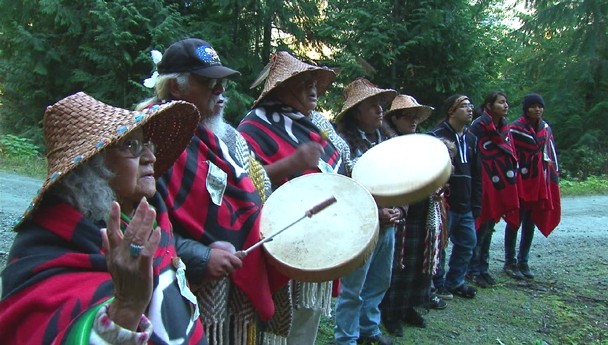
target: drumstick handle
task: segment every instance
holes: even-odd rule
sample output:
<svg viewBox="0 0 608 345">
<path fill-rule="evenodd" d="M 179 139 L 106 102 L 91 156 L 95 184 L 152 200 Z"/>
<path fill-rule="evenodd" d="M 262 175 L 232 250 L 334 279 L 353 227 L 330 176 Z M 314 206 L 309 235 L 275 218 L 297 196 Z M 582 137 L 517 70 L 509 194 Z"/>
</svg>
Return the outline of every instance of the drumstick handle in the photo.
<svg viewBox="0 0 608 345">
<path fill-rule="evenodd" d="M 268 237 L 259 241 L 247 249 L 239 251 L 237 253 L 241 259 L 251 251 L 256 248 L 267 242 L 272 241 L 274 237 L 286 230 L 300 221 L 306 217 L 312 217 L 312 215 L 316 214 L 337 201 L 334 195 L 326 200 L 320 203 L 304 213 L 306 214 L 290 224 L 279 231 Z"/>
<path fill-rule="evenodd" d="M 286 230 L 300 221 L 306 217 L 306 214 L 279 231 L 270 236 L 259 241 L 247 249 L 246 250 L 238 251 L 237 253 L 243 252 L 246 256 L 249 252 L 267 242 L 268 242 L 272 241 L 274 237 Z"/>
<path fill-rule="evenodd" d="M 337 201 L 335 197 L 336 196 L 333 196 L 315 206 L 306 212 L 305 215 L 310 218 L 313 215 L 321 211 L 330 205 L 336 202 Z"/>
</svg>

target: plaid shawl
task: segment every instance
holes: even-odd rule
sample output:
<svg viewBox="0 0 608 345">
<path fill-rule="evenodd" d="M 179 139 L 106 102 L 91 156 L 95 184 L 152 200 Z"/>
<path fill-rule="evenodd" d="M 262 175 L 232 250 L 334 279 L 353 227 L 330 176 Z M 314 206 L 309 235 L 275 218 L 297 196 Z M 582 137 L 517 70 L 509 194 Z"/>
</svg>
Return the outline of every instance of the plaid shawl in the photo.
<svg viewBox="0 0 608 345">
<path fill-rule="evenodd" d="M 247 173 L 235 162 L 226 145 L 217 136 L 202 125 L 199 125 L 190 143 L 171 168 L 158 180 L 157 187 L 167 205 L 169 214 L 174 225 L 174 231 L 207 245 L 216 241 L 226 241 L 232 243 L 237 250 L 246 249 L 261 239 L 259 225 L 262 202 L 258 193 Z M 260 315 L 265 321 L 274 314 L 274 306 L 271 293 L 287 283 L 287 279 L 267 264 L 262 250 L 254 250 L 245 257 L 242 268 L 231 274 L 231 280 L 250 300 Z M 220 205 L 214 203 L 207 188 L 208 176 L 211 163 L 227 174 L 226 186 Z"/>
<path fill-rule="evenodd" d="M 518 186 L 520 202 L 525 210 L 531 210 L 532 221 L 545 236 L 549 235 L 560 222 L 561 214 L 561 207 L 557 156 L 551 128 L 542 118 L 536 126 L 527 117 L 522 116 L 511 124 L 511 131 L 517 151 L 519 164 Z"/>
<path fill-rule="evenodd" d="M 251 110 L 242 121 L 237 128 L 249 144 L 259 160 L 265 165 L 273 163 L 294 153 L 301 144 L 308 142 L 317 142 L 322 144 L 324 151 L 320 158 L 331 167 L 335 173 L 345 174 L 340 153 L 333 143 L 323 138 L 329 133 L 324 133 L 310 120 L 302 114 L 289 107 L 284 106 L 275 102 L 268 102 Z M 322 171 L 318 168 L 305 171 L 300 174 L 286 178 L 282 183 L 299 176 Z"/>
<path fill-rule="evenodd" d="M 0 332 L 4 344 L 65 344 L 70 333 L 76 331 L 72 325 L 84 312 L 112 297 L 114 288 L 102 250 L 100 224 L 94 224 L 71 206 L 57 200 L 46 200 L 30 221 L 22 225 L 11 250 L 8 265 L 2 274 L 3 295 L 0 304 Z M 183 344 L 206 344 L 201 323 L 197 320 L 191 321 L 191 305 L 182 300 L 172 267 L 172 258 L 176 257 L 171 229 L 165 210 L 157 193 L 151 202 L 157 209 L 157 221 L 162 230 L 162 236 L 154 262 L 154 296 L 146 314 L 153 324 L 154 331 L 149 344 L 167 344 L 173 339 L 184 339 Z M 166 274 L 173 278 L 168 286 L 159 287 L 159 276 Z"/>
<path fill-rule="evenodd" d="M 519 222 L 519 204 L 517 182 L 517 159 L 511 133 L 504 117 L 496 127 L 489 114 L 484 113 L 471 124 L 470 131 L 477 137 L 482 170 L 482 203 L 481 212 L 476 221 L 476 227 L 489 221 L 497 222 L 502 216 L 510 226 L 516 227 Z"/>
</svg>

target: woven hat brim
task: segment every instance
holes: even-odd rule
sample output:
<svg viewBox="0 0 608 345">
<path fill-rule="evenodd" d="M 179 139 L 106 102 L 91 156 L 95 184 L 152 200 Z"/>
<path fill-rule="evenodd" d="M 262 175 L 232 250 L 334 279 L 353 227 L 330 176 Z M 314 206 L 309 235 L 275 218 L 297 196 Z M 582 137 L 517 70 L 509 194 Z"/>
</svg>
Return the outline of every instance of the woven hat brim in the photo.
<svg viewBox="0 0 608 345">
<path fill-rule="evenodd" d="M 317 96 L 322 96 L 329 88 L 336 78 L 337 74 L 331 69 L 318 67 L 314 67 L 303 71 L 296 72 L 289 77 L 281 81 L 276 82 L 273 86 L 267 86 L 266 83 L 264 89 L 258 98 L 251 107 L 252 109 L 257 107 L 261 103 L 275 90 L 286 83 L 288 81 L 308 73 L 313 75 L 315 80 L 317 80 Z"/>
<path fill-rule="evenodd" d="M 432 107 L 422 105 L 420 106 L 411 107 L 405 108 L 393 109 L 385 113 L 384 117 L 387 119 L 391 117 L 391 116 L 395 116 L 400 114 L 406 112 L 411 116 L 416 116 L 420 118 L 419 122 L 421 123 L 427 120 L 431 116 L 433 109 Z"/>
<path fill-rule="evenodd" d="M 14 230 L 18 231 L 19 226 L 35 211 L 46 192 L 72 171 L 126 136 L 134 130 L 142 127 L 146 139 L 152 140 L 156 146 L 154 173 L 156 179 L 169 169 L 174 162 L 188 145 L 200 119 L 199 113 L 195 105 L 182 101 L 174 101 L 161 105 L 155 105 L 149 109 L 141 111 L 130 111 L 123 109 L 115 108 L 97 101 L 105 107 L 117 109 L 115 115 L 130 119 L 126 123 L 131 122 L 127 130 L 115 132 L 110 131 L 107 140 L 96 142 L 81 141 L 76 143 L 76 146 L 81 145 L 82 154 L 74 155 L 66 154 L 66 159 L 61 159 L 55 164 L 49 164 L 46 178 L 41 187 L 24 213 L 17 221 L 14 226 Z M 91 97 L 81 92 L 65 98 L 76 97 Z M 83 129 L 96 130 L 90 128 Z"/>
<path fill-rule="evenodd" d="M 380 104 L 385 105 L 389 103 L 397 96 L 397 91 L 390 89 L 386 89 L 374 88 L 372 92 L 368 94 L 349 100 L 347 99 L 340 113 L 335 116 L 333 122 L 337 123 L 343 120 L 347 112 L 351 109 L 359 105 L 359 104 L 367 99 L 378 96 L 380 99 Z"/>
</svg>

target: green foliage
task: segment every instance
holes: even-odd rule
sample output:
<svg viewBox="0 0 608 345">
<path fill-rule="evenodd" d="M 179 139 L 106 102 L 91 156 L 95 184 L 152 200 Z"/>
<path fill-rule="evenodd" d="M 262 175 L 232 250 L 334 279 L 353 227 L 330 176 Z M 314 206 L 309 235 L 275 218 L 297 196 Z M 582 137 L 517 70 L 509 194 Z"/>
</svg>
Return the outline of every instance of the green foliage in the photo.
<svg viewBox="0 0 608 345">
<path fill-rule="evenodd" d="M 562 179 L 560 182 L 560 191 L 563 196 L 590 195 L 603 195 L 608 194 L 608 179 L 607 175 L 602 175 L 600 176 L 591 176 L 585 180 L 569 179 Z"/>
<path fill-rule="evenodd" d="M 180 23 L 179 14 L 159 1 L 113 1 L 91 0 L 37 1 L 28 0 L 17 2 L 0 2 L 1 49 L 0 72 L 4 89 L 2 127 L 8 132 L 31 138 L 38 144 L 42 144 L 40 126 L 43 113 L 46 106 L 74 92 L 83 91 L 114 105 L 128 107 L 145 96 L 140 87 L 135 87 L 131 81 L 141 82 L 151 69 L 149 57 L 144 58 L 156 40 L 156 35 L 163 37 L 169 34 L 159 30 L 179 31 L 182 26 L 166 27 L 163 22 Z"/>
<path fill-rule="evenodd" d="M 38 147 L 32 143 L 31 139 L 24 138 L 9 134 L 4 135 L 0 135 L 0 166 L 2 170 L 23 175 L 43 179 L 46 175 L 46 164 L 44 159 L 40 156 Z"/>
<path fill-rule="evenodd" d="M 444 99 L 455 93 L 465 93 L 478 104 L 488 91 L 505 90 L 511 103 L 510 120 L 520 115 L 520 99 L 528 92 L 542 93 L 546 102 L 545 118 L 552 125 L 565 171 L 570 176 L 586 176 L 606 172 L 607 147 L 604 138 L 608 136 L 608 21 L 608 2 L 600 0 L 535 0 L 526 2 L 527 12 L 514 12 L 522 22 L 521 29 L 512 26 L 514 9 L 499 1 L 427 0 L 412 2 L 381 0 L 309 0 L 295 1 L 261 0 L 244 1 L 238 0 L 116 0 L 25 0 L 0 2 L 0 74 L 2 114 L 0 120 L 2 132 L 32 139 L 33 143 L 42 147 L 41 122 L 46 106 L 76 91 L 84 91 L 110 104 L 129 108 L 153 93 L 140 84 L 154 69 L 149 53 L 151 49 L 165 50 L 171 43 L 186 37 L 200 37 L 210 42 L 219 53 L 223 63 L 243 73 L 225 93 L 230 97 L 226 118 L 235 125 L 243 117 L 261 89 L 248 89 L 275 50 L 288 50 L 301 59 L 340 69 L 337 80 L 320 102 L 320 108 L 336 113 L 343 106 L 342 88 L 355 78 L 365 76 L 373 82 L 414 96 L 422 103 L 440 109 Z M 437 111 L 423 126 L 429 128 L 445 116 Z"/>
<path fill-rule="evenodd" d="M 565 170 L 570 176 L 585 178 L 590 175 L 606 173 L 608 148 L 605 144 L 605 139 L 608 134 L 608 24 L 605 19 L 608 14 L 608 3 L 600 0 L 558 1 L 537 0 L 528 2 L 532 14 L 521 16 L 524 24 L 512 37 L 514 41 L 521 44 L 514 55 L 515 64 L 509 68 L 509 73 L 516 75 L 521 82 L 519 94 L 535 92 L 544 94 L 546 105 L 545 117 L 552 125 Z"/>
<path fill-rule="evenodd" d="M 31 139 L 19 137 L 11 134 L 8 134 L 0 136 L 0 155 L 6 156 L 27 158 L 36 157 L 38 154 L 38 147 L 32 143 Z"/>
<path fill-rule="evenodd" d="M 43 157 L 5 156 L 0 153 L 0 170 L 20 175 L 32 177 L 40 179 L 44 179 L 47 174 L 46 161 Z"/>
<path fill-rule="evenodd" d="M 576 146 L 562 155 L 562 168 L 564 177 L 578 178 L 584 180 L 591 176 L 600 176 L 608 173 L 608 154 L 591 149 L 588 145 L 579 145 L 581 146 Z"/>
</svg>

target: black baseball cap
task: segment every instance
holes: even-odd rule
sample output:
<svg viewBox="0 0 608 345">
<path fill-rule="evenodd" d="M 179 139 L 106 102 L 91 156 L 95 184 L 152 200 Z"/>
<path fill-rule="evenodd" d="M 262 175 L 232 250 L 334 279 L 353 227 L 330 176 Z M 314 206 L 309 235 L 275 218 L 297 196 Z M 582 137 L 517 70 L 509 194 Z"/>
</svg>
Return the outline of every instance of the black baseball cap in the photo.
<svg viewBox="0 0 608 345">
<path fill-rule="evenodd" d="M 161 60 L 157 66 L 159 74 L 179 73 L 190 72 L 208 78 L 227 78 L 239 76 L 241 72 L 223 66 L 218 55 L 209 43 L 200 39 L 192 38 L 187 38 L 171 45 L 164 53 Z"/>
</svg>

